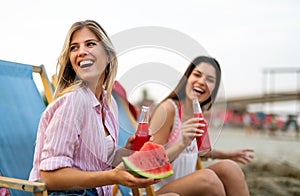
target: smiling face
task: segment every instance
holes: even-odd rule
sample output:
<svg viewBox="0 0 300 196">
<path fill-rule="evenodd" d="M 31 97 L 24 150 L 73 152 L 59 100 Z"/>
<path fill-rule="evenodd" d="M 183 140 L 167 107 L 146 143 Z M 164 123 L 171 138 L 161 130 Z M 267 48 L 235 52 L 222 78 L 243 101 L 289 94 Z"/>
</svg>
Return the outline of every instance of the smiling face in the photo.
<svg viewBox="0 0 300 196">
<path fill-rule="evenodd" d="M 108 63 L 108 57 L 106 52 L 101 42 L 94 33 L 87 28 L 84 27 L 73 34 L 70 44 L 70 54 L 69 56 L 72 67 L 76 73 L 77 77 L 86 82 L 89 88 L 93 91 L 95 91 L 95 88 L 100 85 L 101 86 L 103 85 L 104 75 L 105 69 Z"/>
<path fill-rule="evenodd" d="M 195 96 L 197 97 L 199 102 L 201 103 L 208 99 L 216 85 L 216 71 L 214 67 L 210 64 L 205 62 L 202 62 L 196 66 L 188 78 L 186 86 L 186 98 L 190 99 L 191 100 L 195 98 Z"/>
</svg>

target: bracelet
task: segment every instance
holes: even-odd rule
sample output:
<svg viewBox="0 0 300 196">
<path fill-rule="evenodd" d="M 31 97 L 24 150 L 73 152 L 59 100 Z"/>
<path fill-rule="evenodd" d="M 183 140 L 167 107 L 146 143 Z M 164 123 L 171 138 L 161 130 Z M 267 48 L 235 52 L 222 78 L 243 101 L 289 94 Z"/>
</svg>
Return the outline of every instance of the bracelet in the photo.
<svg viewBox="0 0 300 196">
<path fill-rule="evenodd" d="M 212 149 L 211 152 L 211 159 L 215 160 L 214 159 L 214 153 L 215 149 Z"/>
</svg>

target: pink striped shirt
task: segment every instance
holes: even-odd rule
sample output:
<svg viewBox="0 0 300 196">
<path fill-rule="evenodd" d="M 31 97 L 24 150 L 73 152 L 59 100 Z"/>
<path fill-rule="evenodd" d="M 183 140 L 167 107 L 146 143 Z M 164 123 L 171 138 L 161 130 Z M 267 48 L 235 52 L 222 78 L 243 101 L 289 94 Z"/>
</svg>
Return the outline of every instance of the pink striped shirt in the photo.
<svg viewBox="0 0 300 196">
<path fill-rule="evenodd" d="M 40 170 L 49 171 L 67 167 L 85 171 L 99 171 L 110 170 L 114 155 L 117 148 L 118 129 L 117 108 L 116 103 L 112 97 L 112 104 L 108 105 L 105 91 L 103 91 L 103 105 L 100 104 L 91 90 L 87 87 L 83 87 L 78 90 L 66 94 L 56 100 L 49 105 L 44 112 L 40 120 L 37 136 L 34 158 L 33 167 L 31 171 L 29 179 L 33 181 L 40 179 Z M 105 115 L 105 124 L 111 136 L 113 143 L 113 152 L 109 153 L 106 136 L 102 122 L 102 115 Z M 111 195 L 111 186 L 97 187 L 98 195 Z"/>
</svg>

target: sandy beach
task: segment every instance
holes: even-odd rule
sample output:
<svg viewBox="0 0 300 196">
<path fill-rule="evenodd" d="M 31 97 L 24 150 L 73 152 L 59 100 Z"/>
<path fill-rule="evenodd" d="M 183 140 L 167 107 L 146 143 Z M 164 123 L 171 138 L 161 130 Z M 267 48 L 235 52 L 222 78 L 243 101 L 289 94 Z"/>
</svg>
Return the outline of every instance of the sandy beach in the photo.
<svg viewBox="0 0 300 196">
<path fill-rule="evenodd" d="M 231 128 L 223 128 L 221 133 L 215 145 L 215 149 L 224 149 L 247 148 L 251 148 L 255 149 L 255 157 L 254 161 L 258 161 L 262 162 L 269 161 L 280 162 L 285 161 L 300 169 L 300 137 L 297 137 L 292 134 L 292 130 L 284 135 L 279 132 L 274 136 L 272 136 L 265 132 L 261 132 L 257 131 L 247 135 L 243 129 Z"/>
<path fill-rule="evenodd" d="M 255 157 L 251 163 L 246 165 L 241 165 L 246 177 L 250 192 L 251 195 L 266 196 L 270 195 L 274 196 L 283 195 L 281 196 L 294 195 L 300 195 L 300 138 L 295 136 L 292 130 L 284 134 L 280 133 L 276 133 L 276 135 L 271 135 L 266 132 L 254 132 L 251 134 L 246 134 L 242 128 L 223 128 L 220 136 L 214 146 L 217 149 L 224 149 L 231 150 L 239 148 L 253 148 L 255 151 Z M 204 166 L 213 162 L 211 161 L 203 162 Z"/>
</svg>

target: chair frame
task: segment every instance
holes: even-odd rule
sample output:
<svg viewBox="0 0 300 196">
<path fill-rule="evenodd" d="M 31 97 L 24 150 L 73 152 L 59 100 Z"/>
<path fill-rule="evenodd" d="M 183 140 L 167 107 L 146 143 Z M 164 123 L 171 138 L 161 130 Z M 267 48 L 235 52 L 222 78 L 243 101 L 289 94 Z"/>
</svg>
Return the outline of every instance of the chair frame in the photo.
<svg viewBox="0 0 300 196">
<path fill-rule="evenodd" d="M 32 69 L 34 73 L 39 73 L 40 75 L 41 80 L 43 84 L 44 89 L 46 98 L 48 102 L 48 103 L 52 102 L 54 91 L 53 87 L 46 73 L 46 71 L 44 66 L 43 64 L 39 66 L 34 66 L 33 64 Z"/>
<path fill-rule="evenodd" d="M 18 190 L 32 193 L 36 196 L 45 196 L 49 195 L 47 193 L 46 186 L 45 182 L 32 182 L 27 180 L 23 180 L 19 179 L 0 176 L 0 184 L 1 188 L 6 188 Z"/>
<path fill-rule="evenodd" d="M 45 182 L 33 182 L 31 181 L 14 178 L 2 176 L 0 176 L 0 186 L 1 188 L 5 188 L 23 191 L 26 192 L 30 192 L 34 194 L 32 195 L 39 196 L 46 196 L 48 195 L 47 191 L 46 184 Z M 44 89 L 46 98 L 49 104 L 52 100 L 52 96 L 54 91 L 50 81 L 48 79 L 44 65 L 43 64 L 39 66 L 32 65 L 32 69 L 33 73 L 39 73 Z"/>
</svg>

